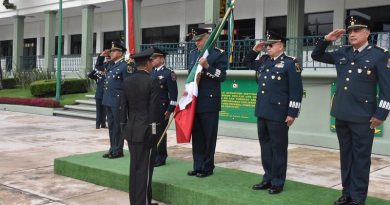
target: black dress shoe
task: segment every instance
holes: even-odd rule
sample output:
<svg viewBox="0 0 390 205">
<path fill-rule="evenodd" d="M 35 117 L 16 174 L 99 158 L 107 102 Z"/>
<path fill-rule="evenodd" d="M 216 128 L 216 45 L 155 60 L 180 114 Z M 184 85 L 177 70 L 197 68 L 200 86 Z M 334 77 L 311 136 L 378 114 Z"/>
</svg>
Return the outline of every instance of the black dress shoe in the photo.
<svg viewBox="0 0 390 205">
<path fill-rule="evenodd" d="M 272 183 L 268 182 L 263 181 L 263 182 L 253 185 L 252 188 L 254 190 L 265 190 L 271 188 L 271 184 Z"/>
<path fill-rule="evenodd" d="M 114 159 L 119 158 L 124 156 L 123 153 L 119 153 L 115 154 L 111 154 L 107 157 L 110 159 Z"/>
<path fill-rule="evenodd" d="M 100 127 L 98 126 L 96 126 L 96 129 L 100 129 Z"/>
<path fill-rule="evenodd" d="M 104 154 L 101 156 L 104 158 L 109 158 L 110 154 L 109 152 Z"/>
<path fill-rule="evenodd" d="M 196 176 L 198 172 L 193 170 L 191 170 L 187 172 L 187 175 L 190 176 Z"/>
<path fill-rule="evenodd" d="M 165 165 L 167 163 L 164 161 L 159 161 L 154 163 L 154 167 L 157 167 Z"/>
<path fill-rule="evenodd" d="M 151 205 L 160 205 L 157 203 L 151 203 Z"/>
<path fill-rule="evenodd" d="M 334 205 L 349 205 L 350 201 L 351 203 L 351 198 L 347 196 L 343 195 L 344 196 L 341 196 L 338 200 L 334 202 Z"/>
<path fill-rule="evenodd" d="M 356 200 L 351 200 L 351 202 L 347 205 L 365 205 L 365 202 L 364 201 Z"/>
<path fill-rule="evenodd" d="M 269 194 L 278 194 L 282 192 L 283 191 L 283 187 L 281 186 L 271 186 L 271 188 L 269 188 Z"/>
<path fill-rule="evenodd" d="M 101 128 L 107 128 L 107 126 L 106 125 L 102 125 Z"/>
<path fill-rule="evenodd" d="M 198 172 L 196 175 L 196 177 L 201 177 L 199 178 L 207 177 L 213 174 L 213 171 L 209 172 Z"/>
</svg>

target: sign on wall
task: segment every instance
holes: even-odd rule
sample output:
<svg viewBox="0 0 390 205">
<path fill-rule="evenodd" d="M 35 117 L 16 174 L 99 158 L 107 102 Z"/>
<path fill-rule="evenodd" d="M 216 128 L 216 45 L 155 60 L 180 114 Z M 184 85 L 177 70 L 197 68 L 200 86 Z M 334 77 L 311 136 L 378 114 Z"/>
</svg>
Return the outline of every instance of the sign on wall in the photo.
<svg viewBox="0 0 390 205">
<path fill-rule="evenodd" d="M 226 80 L 222 85 L 222 109 L 220 113 L 220 119 L 223 120 L 246 122 L 256 123 L 257 119 L 254 115 L 254 111 L 256 102 L 257 86 L 258 86 L 254 80 Z"/>
</svg>

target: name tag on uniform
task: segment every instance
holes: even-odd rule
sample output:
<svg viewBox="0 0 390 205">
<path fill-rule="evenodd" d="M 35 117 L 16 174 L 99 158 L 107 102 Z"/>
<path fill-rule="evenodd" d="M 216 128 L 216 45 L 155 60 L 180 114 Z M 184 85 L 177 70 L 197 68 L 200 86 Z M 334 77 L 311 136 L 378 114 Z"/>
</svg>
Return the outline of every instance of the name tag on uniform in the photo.
<svg viewBox="0 0 390 205">
<path fill-rule="evenodd" d="M 164 78 L 165 77 L 161 75 L 157 77 L 159 78 L 157 79 L 161 79 L 160 80 Z"/>
<path fill-rule="evenodd" d="M 274 66 L 278 68 L 283 68 L 284 66 L 284 64 L 283 63 L 279 63 Z"/>
</svg>

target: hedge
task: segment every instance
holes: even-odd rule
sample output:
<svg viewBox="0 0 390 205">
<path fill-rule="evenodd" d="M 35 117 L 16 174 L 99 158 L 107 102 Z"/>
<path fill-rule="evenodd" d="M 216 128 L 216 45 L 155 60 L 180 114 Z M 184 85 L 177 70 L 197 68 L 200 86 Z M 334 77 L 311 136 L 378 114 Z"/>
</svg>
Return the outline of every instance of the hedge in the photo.
<svg viewBox="0 0 390 205">
<path fill-rule="evenodd" d="M 33 98 L 23 98 L 5 97 L 0 97 L 0 104 L 11 104 L 22 105 L 35 106 L 42 107 L 57 108 L 61 107 L 59 102 L 51 99 Z"/>
<path fill-rule="evenodd" d="M 1 83 L 2 82 L 3 89 L 12 89 L 16 88 L 16 80 L 13 78 L 9 78 L 5 79 L 2 79 Z"/>
<path fill-rule="evenodd" d="M 32 95 L 38 97 L 44 97 L 55 96 L 56 92 L 56 80 L 52 79 L 50 80 L 42 80 L 36 81 L 30 84 L 30 90 Z M 61 94 L 86 93 L 88 89 L 87 88 L 88 83 L 86 79 L 65 79 L 61 85 Z"/>
</svg>

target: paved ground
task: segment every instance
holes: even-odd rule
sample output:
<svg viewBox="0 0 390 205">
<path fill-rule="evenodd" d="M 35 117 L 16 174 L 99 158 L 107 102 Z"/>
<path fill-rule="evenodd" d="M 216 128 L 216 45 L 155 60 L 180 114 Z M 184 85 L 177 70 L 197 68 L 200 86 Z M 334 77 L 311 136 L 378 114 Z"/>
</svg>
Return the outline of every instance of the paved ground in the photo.
<svg viewBox="0 0 390 205">
<path fill-rule="evenodd" d="M 39 204 L 54 205 L 71 204 L 116 205 L 129 204 L 127 193 L 103 187 L 77 180 L 53 174 L 53 162 L 54 158 L 75 154 L 106 150 L 108 142 L 108 129 L 95 130 L 93 121 L 1 111 L 0 112 L 0 205 L 18 205 Z M 338 151 L 334 150 L 298 145 L 289 145 L 288 179 L 332 188 L 340 189 L 339 164 Z M 216 162 L 218 166 L 238 169 L 261 174 L 260 150 L 257 140 L 240 139 L 219 136 L 217 144 Z M 369 195 L 390 200 L 390 157 L 380 156 L 373 156 L 372 161 Z M 191 145 L 176 145 L 174 132 L 170 131 L 168 139 L 169 153 L 170 157 L 191 160 Z"/>
</svg>

